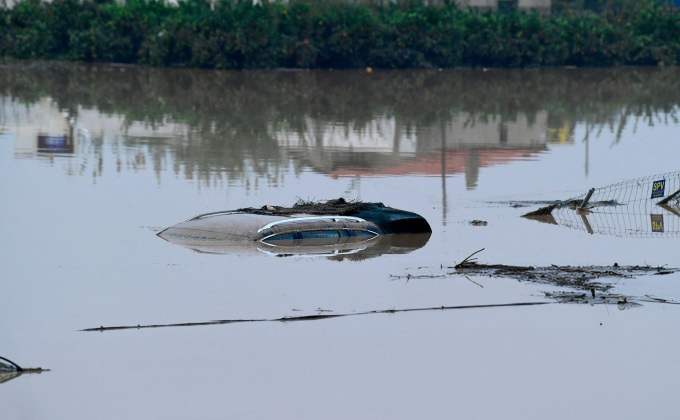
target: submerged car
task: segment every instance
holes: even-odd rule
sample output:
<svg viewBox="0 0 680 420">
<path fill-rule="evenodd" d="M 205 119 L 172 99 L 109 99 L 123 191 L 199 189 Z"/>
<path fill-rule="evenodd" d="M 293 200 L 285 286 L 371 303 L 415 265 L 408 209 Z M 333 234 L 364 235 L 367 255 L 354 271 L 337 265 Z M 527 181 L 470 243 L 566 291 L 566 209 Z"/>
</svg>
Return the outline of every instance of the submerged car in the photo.
<svg viewBox="0 0 680 420">
<path fill-rule="evenodd" d="M 203 214 L 163 230 L 157 235 L 168 241 L 200 252 L 217 253 L 246 253 L 254 250 L 278 256 L 299 255 L 319 255 L 332 256 L 357 254 L 357 258 L 374 256 L 386 253 L 403 253 L 425 246 L 431 233 L 431 228 L 425 219 L 417 214 L 388 207 L 380 203 L 367 203 L 347 202 L 341 199 L 320 203 L 299 203 L 291 208 L 267 206 L 260 209 L 244 209 Z"/>
</svg>

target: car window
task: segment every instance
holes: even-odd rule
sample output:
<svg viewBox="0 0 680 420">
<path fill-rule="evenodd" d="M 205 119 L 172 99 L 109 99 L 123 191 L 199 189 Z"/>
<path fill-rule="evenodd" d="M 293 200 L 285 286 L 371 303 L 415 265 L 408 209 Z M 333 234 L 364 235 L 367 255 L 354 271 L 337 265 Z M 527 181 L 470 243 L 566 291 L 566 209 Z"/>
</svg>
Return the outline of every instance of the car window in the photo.
<svg viewBox="0 0 680 420">
<path fill-rule="evenodd" d="M 309 231 L 288 233 L 271 236 L 265 240 L 267 241 L 296 240 L 309 239 L 334 238 L 356 236 L 376 236 L 371 232 L 358 230 L 345 229 L 341 230 L 327 230 Z"/>
<path fill-rule="evenodd" d="M 267 241 L 288 240 L 292 240 L 296 238 L 294 238 L 294 233 L 288 233 L 284 234 L 281 234 L 277 235 L 267 238 Z"/>
<path fill-rule="evenodd" d="M 325 230 L 321 231 L 310 231 L 300 232 L 301 237 L 298 239 L 306 239 L 329 238 L 337 238 L 340 236 L 338 230 Z"/>
</svg>

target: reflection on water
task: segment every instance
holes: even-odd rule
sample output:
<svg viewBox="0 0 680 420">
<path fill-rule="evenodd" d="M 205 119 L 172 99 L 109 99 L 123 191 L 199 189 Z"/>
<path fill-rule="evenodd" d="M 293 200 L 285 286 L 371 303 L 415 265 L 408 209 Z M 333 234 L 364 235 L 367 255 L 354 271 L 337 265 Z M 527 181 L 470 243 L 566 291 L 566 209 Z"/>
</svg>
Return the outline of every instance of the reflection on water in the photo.
<svg viewBox="0 0 680 420">
<path fill-rule="evenodd" d="M 24 375 L 40 375 L 44 370 L 33 370 L 24 372 L 14 371 L 4 371 L 0 370 L 0 384 L 2 384 L 18 378 Z"/>
<path fill-rule="evenodd" d="M 0 371 L 0 384 L 2 384 L 11 380 L 17 378 L 22 375 L 22 372 L 12 371 Z"/>
<path fill-rule="evenodd" d="M 65 155 L 63 165 L 68 174 L 100 176 L 111 167 L 119 172 L 151 169 L 159 175 L 165 171 L 209 184 L 219 181 L 248 183 L 251 173 L 261 182 L 284 183 L 286 177 L 306 169 L 334 177 L 355 177 L 416 174 L 425 175 L 464 174 L 468 189 L 477 188 L 482 168 L 518 160 L 536 159 L 549 147 L 573 144 L 575 124 L 582 123 L 586 128 L 585 143 L 593 139 L 605 128 L 617 132 L 616 143 L 627 124 L 654 124 L 656 120 L 676 119 L 680 88 L 678 69 L 614 69 L 518 71 L 490 71 L 338 72 L 213 72 L 125 67 L 40 64 L 4 64 L 0 103 L 0 130 L 13 134 L 15 156 L 51 160 Z M 586 173 L 589 165 L 587 150 L 583 160 Z"/>
<path fill-rule="evenodd" d="M 243 255 L 259 253 L 277 257 L 323 257 L 331 260 L 340 261 L 347 260 L 360 261 L 388 254 L 406 254 L 421 248 L 426 245 L 430 238 L 430 233 L 415 234 L 382 235 L 366 240 L 355 242 L 345 241 L 341 244 L 339 239 L 329 243 L 307 244 L 303 246 L 291 244 L 287 245 L 272 246 L 260 241 L 247 241 L 229 243 L 205 240 L 201 241 L 190 238 L 168 235 L 158 235 L 171 243 L 182 246 L 200 253 Z"/>
<path fill-rule="evenodd" d="M 635 205 L 614 205 L 606 207 L 599 207 L 594 211 L 580 211 L 569 207 L 553 210 L 552 214 L 541 216 L 527 216 L 527 218 L 541 222 L 584 231 L 590 234 L 599 234 L 637 238 L 680 238 L 680 205 L 655 204 L 649 202 Z"/>
<path fill-rule="evenodd" d="M 17 365 L 13 362 L 3 357 L 0 357 L 0 384 L 10 381 L 17 378 L 22 375 L 27 374 L 39 374 L 43 372 L 43 368 L 28 368 L 24 369 Z"/>
</svg>

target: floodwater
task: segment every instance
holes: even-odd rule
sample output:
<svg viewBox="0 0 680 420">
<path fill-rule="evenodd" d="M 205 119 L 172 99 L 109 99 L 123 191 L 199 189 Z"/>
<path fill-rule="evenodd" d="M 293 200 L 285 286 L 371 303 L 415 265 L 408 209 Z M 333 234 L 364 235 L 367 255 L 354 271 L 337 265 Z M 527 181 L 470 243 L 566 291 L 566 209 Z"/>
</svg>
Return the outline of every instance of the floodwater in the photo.
<svg viewBox="0 0 680 420">
<path fill-rule="evenodd" d="M 595 69 L 308 72 L 235 72 L 7 62 L 0 67 L 0 340 L 0 354 L 22 365 L 50 368 L 50 372 L 6 378 L 0 384 L 1 419 L 339 419 L 456 417 L 471 418 L 676 418 L 680 403 L 676 397 L 680 381 L 680 306 L 654 303 L 623 310 L 614 305 L 561 304 L 379 314 L 302 322 L 272 322 L 95 332 L 78 331 L 91 327 L 201 322 L 224 319 L 273 319 L 290 316 L 443 306 L 546 302 L 550 286 L 492 277 L 401 278 L 396 276 L 454 265 L 479 248 L 482 262 L 533 265 L 680 265 L 677 235 L 608 235 L 520 218 L 538 205 L 517 208 L 507 203 L 565 199 L 623 180 L 679 170 L 680 69 Z M 245 255 L 200 253 L 162 240 L 155 233 L 199 213 L 252 206 L 293 204 L 298 199 L 340 198 L 378 201 L 425 216 L 434 230 L 426 245 L 405 254 L 382 254 L 360 259 L 300 255 L 282 258 L 256 252 Z M 680 273 L 618 280 L 613 291 L 680 301 Z M 487 220 L 488 226 L 471 226 L 470 220 Z"/>
</svg>

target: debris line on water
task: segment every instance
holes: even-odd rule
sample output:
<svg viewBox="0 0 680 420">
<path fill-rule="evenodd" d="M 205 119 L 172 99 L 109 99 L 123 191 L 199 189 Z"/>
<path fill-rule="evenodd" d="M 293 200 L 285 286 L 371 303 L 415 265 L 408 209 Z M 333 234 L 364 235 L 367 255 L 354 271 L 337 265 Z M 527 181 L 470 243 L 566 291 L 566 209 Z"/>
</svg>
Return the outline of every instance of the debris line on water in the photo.
<svg viewBox="0 0 680 420">
<path fill-rule="evenodd" d="M 605 280 L 612 279 L 617 281 L 624 278 L 632 278 L 644 275 L 666 275 L 679 271 L 665 266 L 651 266 L 647 265 L 623 266 L 616 263 L 610 266 L 566 266 L 552 265 L 543 267 L 496 264 L 484 264 L 477 261 L 476 255 L 485 250 L 483 248 L 474 252 L 459 263 L 452 266 L 441 266 L 436 268 L 426 267 L 420 267 L 414 272 L 408 272 L 403 275 L 389 275 L 393 280 L 406 279 L 405 280 L 445 278 L 457 276 L 461 276 L 479 286 L 477 282 L 472 281 L 470 277 L 484 277 L 511 278 L 519 281 L 550 285 L 570 288 L 574 291 L 545 293 L 545 296 L 562 303 L 624 303 L 631 307 L 638 305 L 636 302 L 672 303 L 672 301 L 659 299 L 653 300 L 648 297 L 637 297 L 611 293 L 616 283 Z"/>
<path fill-rule="evenodd" d="M 370 311 L 346 313 L 309 315 L 271 319 L 242 319 L 220 320 L 200 322 L 165 324 L 138 325 L 134 326 L 120 326 L 106 327 L 102 326 L 80 330 L 86 332 L 98 332 L 117 330 L 140 329 L 178 327 L 206 326 L 211 325 L 220 325 L 238 323 L 275 322 L 283 322 L 312 321 L 354 316 L 381 314 L 393 314 L 398 313 L 449 310 L 477 309 L 543 305 L 552 303 L 553 302 L 540 301 L 538 302 L 526 302 L 494 304 L 451 306 L 444 306 L 416 308 L 376 310 Z"/>
</svg>

